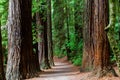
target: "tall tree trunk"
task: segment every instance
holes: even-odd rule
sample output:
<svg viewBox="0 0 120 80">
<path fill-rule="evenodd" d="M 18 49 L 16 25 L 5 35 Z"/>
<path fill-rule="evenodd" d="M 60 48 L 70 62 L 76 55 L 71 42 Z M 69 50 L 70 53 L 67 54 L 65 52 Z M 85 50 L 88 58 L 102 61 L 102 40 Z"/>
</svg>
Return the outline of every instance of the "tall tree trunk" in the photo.
<svg viewBox="0 0 120 80">
<path fill-rule="evenodd" d="M 2 47 L 2 43 L 1 30 L 1 15 L 0 17 L 0 80 L 5 80 L 4 70 L 3 63 L 3 58 Z"/>
<path fill-rule="evenodd" d="M 42 15 L 43 17 L 42 12 L 41 14 L 39 10 L 37 13 L 36 11 L 36 21 L 37 31 L 38 45 L 38 56 L 40 69 L 42 64 L 44 57 L 43 59 L 44 55 L 44 33 L 43 29 L 44 31 L 44 26 L 42 26 Z M 41 0 L 37 0 L 38 4 L 40 1 Z M 40 6 L 37 7 L 40 8 Z"/>
<path fill-rule="evenodd" d="M 39 54 L 39 59 L 40 57 L 39 61 L 41 65 L 41 66 L 43 69 L 47 69 L 51 68 L 50 65 L 49 60 L 48 49 L 48 45 L 47 32 L 47 15 L 46 17 L 47 13 L 47 8 L 44 8 L 44 10 L 42 10 L 42 13 L 37 13 L 38 18 L 36 19 L 38 20 L 37 23 L 38 24 L 40 24 L 39 28 L 40 32 L 38 32 L 38 36 L 40 40 L 39 44 L 38 42 Z M 42 2 L 44 3 L 40 4 L 45 6 L 46 4 L 46 2 Z"/>
<path fill-rule="evenodd" d="M 20 57 L 21 47 L 21 34 L 20 36 L 21 30 L 21 22 L 20 24 L 21 18 L 21 14 L 20 5 L 20 1 L 18 0 L 9 0 L 9 11 L 8 26 L 8 56 L 7 67 L 6 76 L 6 80 L 19 80 L 21 79 L 20 74 L 20 70 L 19 72 L 20 66 L 20 59 L 21 55 Z"/>
<path fill-rule="evenodd" d="M 85 20 L 84 25 L 85 23 L 85 26 L 83 30 L 83 42 L 84 40 L 83 54 L 82 67 L 81 71 L 91 71 L 93 69 L 94 55 L 94 43 L 95 45 L 93 38 L 94 40 L 94 36 L 93 33 L 94 35 L 93 21 L 93 9 L 92 11 L 93 3 L 92 5 L 93 1 L 94 0 L 86 0 L 85 3 L 86 6 L 85 11 L 86 13 L 84 18 Z"/>
<path fill-rule="evenodd" d="M 48 51 L 49 59 L 51 66 L 54 66 L 53 53 L 53 49 L 52 45 L 53 47 L 52 36 L 52 25 L 51 12 L 51 0 L 47 0 L 47 32 L 48 46 Z"/>
<path fill-rule="evenodd" d="M 38 54 L 38 43 L 37 41 L 34 45 L 33 43 L 33 49 L 35 49 L 35 51 L 33 51 L 33 52 L 34 60 L 33 58 L 34 62 L 33 60 L 34 69 L 36 73 L 40 71 L 39 59 Z"/>
<path fill-rule="evenodd" d="M 32 62 L 33 64 L 31 65 L 34 65 L 34 69 L 36 73 L 41 71 L 40 68 L 39 62 L 39 58 L 38 55 L 39 57 L 38 51 L 39 53 L 38 48 L 38 41 L 37 43 L 38 36 L 38 32 L 37 34 L 38 30 L 37 22 L 36 18 L 36 14 L 34 14 L 34 16 L 32 18 L 32 23 L 37 23 L 32 26 L 32 31 L 34 29 L 33 33 L 32 33 L 35 39 L 33 39 L 33 46 L 32 44 L 33 50 L 33 58 Z M 37 73 L 36 75 L 38 75 Z"/>
<path fill-rule="evenodd" d="M 44 21 L 43 25 L 44 27 L 44 69 L 48 69 L 52 67 L 50 67 L 49 59 L 47 58 L 49 58 L 48 51 L 48 46 L 47 33 L 47 21 Z"/>
<path fill-rule="evenodd" d="M 105 1 L 101 0 L 93 0 L 95 1 L 91 4 L 94 4 L 94 7 L 92 8 L 94 11 L 93 15 L 94 14 L 93 18 L 94 20 L 94 44 L 95 42 L 94 47 L 95 45 L 94 50 L 94 75 L 95 73 L 98 77 L 102 77 L 105 76 L 109 73 L 113 73 L 111 74 L 113 75 L 117 76 L 116 75 L 113 69 L 110 64 L 110 47 L 106 32 L 105 33 L 104 29 L 108 24 L 109 19 L 108 16 L 109 11 L 108 10 L 108 0 L 103 0 Z"/>
<path fill-rule="evenodd" d="M 43 34 L 44 30 L 43 32 L 43 27 L 41 23 L 41 21 L 42 17 L 39 16 L 41 16 L 39 12 L 37 12 L 36 15 L 36 22 L 38 30 L 38 41 L 39 39 L 38 44 L 38 53 L 39 63 L 40 67 L 43 61 L 43 59 L 44 55 L 43 57 L 44 51 L 44 41 L 43 43 L 44 39 L 44 32 Z"/>
<path fill-rule="evenodd" d="M 9 11 L 8 28 L 8 45 L 9 43 L 8 48 L 8 60 L 7 64 L 6 79 L 9 80 L 21 80 L 21 79 L 30 77 L 34 74 L 31 73 L 34 73 L 34 65 L 32 65 L 32 61 L 34 58 L 33 59 L 32 42 L 32 34 L 31 17 L 31 2 L 33 1 L 29 0 L 25 0 L 27 1 L 21 0 L 10 0 L 9 3 Z"/>
<path fill-rule="evenodd" d="M 21 8 L 21 27 L 22 25 L 21 30 L 21 62 L 20 71 L 23 76 L 23 78 L 32 77 L 30 76 L 34 75 L 35 70 L 34 69 L 35 65 L 33 65 L 34 58 L 33 55 L 32 40 L 33 40 L 32 37 L 32 16 L 31 11 L 32 13 L 31 8 L 32 4 L 32 0 L 27 0 L 25 1 L 24 0 L 20 1 L 21 3 L 20 10 Z"/>
<path fill-rule="evenodd" d="M 83 69 L 87 67 L 86 65 L 89 65 L 87 66 L 94 70 L 93 73 L 93 75 L 95 75 L 99 77 L 105 76 L 109 73 L 111 72 L 113 76 L 114 75 L 117 76 L 115 72 L 111 66 L 110 63 L 110 47 L 106 33 L 104 30 L 104 29 L 108 24 L 108 11 L 109 13 L 108 8 L 108 0 L 86 0 L 87 6 L 87 16 L 85 17 L 89 17 L 85 20 L 88 22 L 85 22 L 86 25 L 84 29 L 85 33 L 84 31 L 84 41 L 85 39 L 84 46 L 83 63 L 82 67 Z"/>
</svg>

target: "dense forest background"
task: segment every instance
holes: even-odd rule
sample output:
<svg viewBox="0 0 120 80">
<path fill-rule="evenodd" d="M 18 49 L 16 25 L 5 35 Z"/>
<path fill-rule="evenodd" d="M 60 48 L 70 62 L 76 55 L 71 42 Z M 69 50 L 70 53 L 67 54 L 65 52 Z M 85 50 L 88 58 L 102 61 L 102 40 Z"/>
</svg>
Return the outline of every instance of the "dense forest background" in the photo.
<svg viewBox="0 0 120 80">
<path fill-rule="evenodd" d="M 54 66 L 54 62 L 53 57 L 56 56 L 60 58 L 67 56 L 67 59 L 77 66 L 80 66 L 80 71 L 92 71 L 94 75 L 99 75 L 99 77 L 106 76 L 110 71 L 114 76 L 118 76 L 112 67 L 116 65 L 120 72 L 120 0 L 63 0 L 8 0 L 0 0 L 0 24 L 1 28 L 0 33 L 1 37 L 0 38 L 0 80 L 5 80 L 5 74 L 6 76 L 6 80 L 20 80 L 24 78 L 29 78 L 38 72 L 42 69 L 48 69 Z"/>
</svg>

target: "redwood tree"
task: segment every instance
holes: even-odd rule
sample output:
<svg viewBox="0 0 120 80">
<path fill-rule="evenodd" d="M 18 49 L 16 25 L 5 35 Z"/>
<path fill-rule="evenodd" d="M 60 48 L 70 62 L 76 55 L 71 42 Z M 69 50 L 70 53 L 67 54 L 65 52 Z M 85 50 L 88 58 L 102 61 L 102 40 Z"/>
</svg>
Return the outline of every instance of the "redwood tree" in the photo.
<svg viewBox="0 0 120 80">
<path fill-rule="evenodd" d="M 109 73 L 112 73 L 112 75 L 117 76 L 115 73 L 114 69 L 111 67 L 110 62 L 110 47 L 107 35 L 104 29 L 108 24 L 109 18 L 109 13 L 108 8 L 109 10 L 108 4 L 108 0 L 93 0 L 95 1 L 91 4 L 94 4 L 93 8 L 92 6 L 93 13 L 93 17 L 94 23 L 93 21 L 94 29 L 94 40 L 93 38 L 94 42 L 94 74 L 95 74 L 99 77 L 105 76 Z"/>
<path fill-rule="evenodd" d="M 20 73 L 19 69 L 20 65 L 20 56 L 21 46 L 20 48 L 21 44 L 21 38 L 20 34 L 21 30 L 20 17 L 21 17 L 20 14 L 21 14 L 20 7 L 20 1 L 18 0 L 9 0 L 9 15 L 8 22 L 9 20 L 8 25 L 8 45 L 9 43 L 8 50 L 8 60 L 7 64 L 6 79 L 9 80 L 15 80 L 13 79 L 17 80 L 16 79 L 20 80 Z M 15 6 L 17 7 L 14 7 Z"/>
<path fill-rule="evenodd" d="M 85 1 L 87 2 L 87 17 L 88 17 L 87 21 L 88 23 L 86 25 L 85 30 L 86 28 L 84 35 L 85 42 L 84 45 L 85 46 L 84 49 L 84 54 L 85 52 L 83 59 L 83 67 L 85 63 L 86 64 L 85 66 L 90 63 L 90 65 L 93 70 L 93 74 L 98 76 L 99 77 L 105 76 L 109 73 L 113 73 L 111 74 L 117 76 L 114 71 L 110 64 L 110 47 L 106 32 L 105 33 L 104 29 L 108 24 L 109 19 L 108 18 L 109 13 L 108 8 L 108 0 L 89 0 Z M 85 36 L 86 34 L 86 38 Z"/>
<path fill-rule="evenodd" d="M 44 47 L 44 41 L 43 43 L 44 39 L 44 30 L 43 32 L 44 27 L 42 25 L 42 15 L 40 11 L 38 11 L 36 12 L 34 18 L 35 16 L 36 29 L 38 42 L 38 47 L 37 45 L 38 49 L 38 55 L 39 63 L 40 69 L 43 61 Z M 35 1 L 38 3 L 40 3 L 40 0 Z M 37 8 L 41 9 L 39 5 Z"/>
<path fill-rule="evenodd" d="M 84 16 L 85 22 L 84 23 L 85 25 L 83 29 L 83 40 L 84 42 L 83 53 L 82 68 L 81 70 L 84 71 L 89 71 L 93 69 L 94 54 L 94 39 L 93 41 L 94 37 L 94 34 L 93 36 L 94 31 L 93 24 L 93 9 L 92 11 L 93 4 L 93 0 L 86 0 L 85 3 L 85 7 L 86 5 L 85 10 L 85 18 Z"/>
<path fill-rule="evenodd" d="M 41 24 L 41 19 L 40 12 L 37 12 L 36 15 L 36 22 L 38 30 L 37 33 L 39 42 L 38 40 L 38 55 L 39 61 L 39 65 L 41 65 L 43 60 L 44 48 L 43 49 L 44 45 L 44 41 L 43 43 L 44 38 L 43 34 L 44 36 L 43 30 L 43 26 Z"/>
<path fill-rule="evenodd" d="M 21 0 L 9 0 L 9 9 L 8 26 L 8 60 L 7 64 L 6 79 L 9 80 L 21 80 L 21 79 L 30 77 L 34 71 L 34 65 L 32 65 L 32 59 L 34 62 L 32 47 L 32 34 L 31 17 L 31 2 L 33 1 L 29 0 L 25 0 L 27 1 Z"/>
<path fill-rule="evenodd" d="M 42 25 L 43 27 L 44 25 L 43 33 L 44 31 L 44 67 L 42 68 L 47 69 L 51 68 L 50 65 L 49 61 L 48 48 L 48 42 L 47 35 L 48 37 L 47 32 L 47 17 L 46 20 L 43 20 Z M 44 15 L 44 17 L 45 17 L 45 16 Z"/>
<path fill-rule="evenodd" d="M 53 47 L 52 34 L 52 25 L 51 12 L 51 0 L 47 0 L 47 34 L 48 46 L 48 50 L 49 60 L 51 65 L 54 66 L 53 53 L 53 49 L 52 45 Z"/>
</svg>

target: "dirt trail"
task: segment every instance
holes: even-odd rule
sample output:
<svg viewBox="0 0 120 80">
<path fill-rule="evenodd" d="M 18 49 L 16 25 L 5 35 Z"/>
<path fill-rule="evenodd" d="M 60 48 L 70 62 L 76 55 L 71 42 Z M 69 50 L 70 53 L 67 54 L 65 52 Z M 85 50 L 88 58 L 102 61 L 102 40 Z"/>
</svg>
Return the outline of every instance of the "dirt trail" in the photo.
<svg viewBox="0 0 120 80">
<path fill-rule="evenodd" d="M 59 59 L 55 57 L 55 66 L 51 68 L 53 69 L 44 70 L 43 72 L 40 73 L 42 74 L 38 75 L 40 76 L 35 78 L 29 79 L 26 80 L 97 80 L 99 79 L 94 78 L 96 77 L 89 79 L 86 77 L 91 73 L 80 73 L 79 68 L 79 67 L 74 66 L 69 62 L 66 60 L 66 58 Z M 110 77 L 106 77 L 104 78 L 98 80 L 119 80 L 120 80 L 120 78 Z"/>
</svg>

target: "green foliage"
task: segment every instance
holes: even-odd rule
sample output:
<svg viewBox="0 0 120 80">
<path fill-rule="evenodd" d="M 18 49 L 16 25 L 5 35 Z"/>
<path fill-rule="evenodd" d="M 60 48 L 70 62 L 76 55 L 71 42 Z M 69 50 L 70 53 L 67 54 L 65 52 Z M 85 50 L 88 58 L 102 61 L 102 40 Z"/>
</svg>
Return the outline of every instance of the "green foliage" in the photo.
<svg viewBox="0 0 120 80">
<path fill-rule="evenodd" d="M 36 23 L 36 13 L 39 13 L 42 20 L 46 21 L 46 11 L 47 9 L 46 0 L 42 0 L 38 1 L 37 0 L 33 0 L 32 3 L 32 15 L 33 19 L 32 24 L 32 28 L 33 40 L 33 44 L 37 43 L 38 42 L 42 40 L 40 39 L 38 39 L 37 34 L 38 36 L 38 31 L 42 32 L 40 30 L 40 29 L 42 25 L 37 26 Z"/>
<path fill-rule="evenodd" d="M 120 51 L 119 53 L 120 49 L 119 45 L 120 41 L 119 42 L 120 38 L 120 28 L 119 21 L 120 23 L 119 18 L 120 20 L 119 8 L 118 7 L 120 4 L 119 0 L 113 1 L 114 0 L 109 0 L 109 9 L 110 13 L 109 20 L 109 25 L 104 29 L 108 31 L 107 33 L 110 44 L 112 50 L 114 55 L 111 60 L 115 60 L 120 72 Z"/>
<path fill-rule="evenodd" d="M 7 60 L 6 59 L 8 50 L 7 49 L 8 45 L 7 47 L 8 43 L 8 39 L 7 32 L 7 25 L 6 25 L 8 13 L 8 0 L 0 0 L 0 22 L 1 26 L 0 24 L 1 32 L 2 36 L 1 34 L 2 38 L 2 51 L 5 58 L 4 59 L 4 64 L 8 63 L 7 62 Z"/>
<path fill-rule="evenodd" d="M 70 56 L 72 56 L 71 59 L 72 63 L 77 66 L 81 66 L 82 62 L 82 57 L 83 49 L 82 51 L 83 47 L 83 40 L 81 39 L 82 40 L 78 43 L 73 45 L 76 46 L 78 47 L 75 47 L 74 48 L 71 53 L 73 54 Z M 78 45 L 79 46 L 77 46 L 77 45 Z"/>
<path fill-rule="evenodd" d="M 81 65 L 82 59 L 82 55 L 83 41 L 82 37 L 78 35 L 78 33 L 76 34 L 75 29 L 75 24 L 78 24 L 78 27 L 81 28 L 82 28 L 83 24 L 83 19 L 82 21 L 83 15 L 82 17 L 83 11 L 84 10 L 83 7 L 84 7 L 83 4 L 84 0 L 81 1 L 77 0 L 53 0 L 53 18 L 52 16 L 53 22 L 53 37 L 54 47 L 54 51 L 55 55 L 57 55 L 59 57 L 67 56 L 68 53 L 70 57 L 70 61 L 71 60 L 73 64 L 77 65 Z M 78 36 L 81 38 L 79 40 L 75 40 L 79 37 L 75 37 Z M 69 48 L 69 52 L 67 51 Z M 82 32 L 79 33 L 80 35 Z"/>
<path fill-rule="evenodd" d="M 53 3 L 53 32 L 52 30 L 53 34 L 53 39 L 54 51 L 55 55 L 59 55 L 57 56 L 61 57 L 61 55 L 65 55 L 66 53 L 66 29 L 64 25 L 65 25 L 64 20 L 65 22 L 65 18 L 64 7 L 65 7 L 64 0 L 56 0 L 58 1 L 54 0 Z"/>
<path fill-rule="evenodd" d="M 68 43 L 71 50 L 70 57 L 71 55 L 71 59 L 69 60 L 71 60 L 73 64 L 78 66 L 79 64 L 79 67 L 82 63 L 82 57 L 83 49 L 82 51 L 83 47 L 83 41 L 82 34 L 81 30 L 82 32 L 83 22 L 83 16 L 84 4 L 84 0 L 79 1 L 81 0 L 75 0 L 74 2 L 74 6 L 73 13 L 69 15 L 74 15 L 73 18 L 69 18 L 71 19 L 69 20 L 74 22 L 71 24 L 71 21 L 69 24 L 70 24 L 73 26 L 72 30 L 70 30 L 70 43 Z"/>
<path fill-rule="evenodd" d="M 42 0 L 38 1 L 36 0 L 32 0 L 32 15 L 35 15 L 36 12 L 44 13 L 44 9 L 45 11 L 47 7 L 45 3 L 46 3 L 46 0 Z"/>
<path fill-rule="evenodd" d="M 76 56 L 75 58 L 74 56 L 72 60 L 71 60 L 73 64 L 77 66 L 81 66 L 82 62 L 82 60 L 81 56 Z"/>
<path fill-rule="evenodd" d="M 35 23 L 33 21 L 32 26 L 32 31 L 33 39 L 33 43 L 34 45 L 37 41 L 38 43 L 37 33 L 37 29 Z"/>
<path fill-rule="evenodd" d="M 52 0 L 52 21 L 53 28 L 52 26 L 53 40 L 54 54 L 58 56 L 58 57 L 62 57 L 67 56 L 67 48 L 71 49 L 70 50 L 69 55 L 70 55 L 70 59 L 74 65 L 78 65 L 80 66 L 82 62 L 82 57 L 83 49 L 82 51 L 83 45 L 83 39 L 81 35 L 79 35 L 83 33 L 79 31 L 83 27 L 84 23 L 83 21 L 84 21 L 83 17 L 84 13 L 84 0 Z M 0 17 L 2 32 L 2 44 L 5 49 L 4 55 L 7 55 L 7 47 L 8 43 L 7 36 L 7 29 L 6 25 L 8 14 L 8 0 L 0 0 Z M 47 9 L 46 0 L 41 0 L 37 2 L 37 0 L 32 0 L 32 17 L 34 18 L 36 13 L 39 12 L 42 14 L 42 19 L 46 20 L 46 15 L 47 17 L 46 11 Z M 120 6 L 120 0 L 116 0 L 116 19 L 114 31 L 115 31 L 114 38 L 117 42 L 118 40 L 118 46 L 120 46 Z M 36 24 L 33 20 L 32 26 L 33 40 L 33 44 L 34 44 L 39 41 L 41 40 L 37 38 L 37 33 L 38 27 L 36 27 Z M 116 57 L 112 55 L 114 54 L 112 52 L 111 57 L 111 61 L 116 61 Z M 67 31 L 67 27 L 69 27 L 69 32 Z M 78 30 L 74 30 L 76 29 L 76 24 L 78 29 Z M 68 39 L 68 32 L 69 34 L 69 42 Z M 110 46 L 115 46 L 114 44 Z"/>
<path fill-rule="evenodd" d="M 0 17 L 1 25 L 5 25 L 7 20 L 8 12 L 8 0 L 0 0 Z"/>
<path fill-rule="evenodd" d="M 8 14 L 8 9 L 7 11 L 8 7 L 8 0 L 0 0 L 0 20 L 1 26 L 0 24 L 1 28 L 2 32 L 1 31 L 2 35 L 2 37 L 3 43 L 2 41 L 3 46 L 6 46 L 7 44 L 7 27 L 6 23 Z"/>
</svg>

